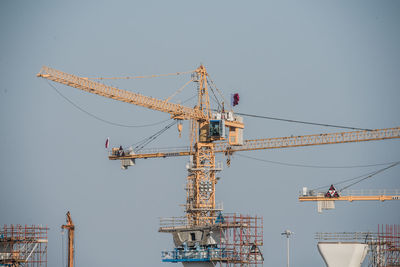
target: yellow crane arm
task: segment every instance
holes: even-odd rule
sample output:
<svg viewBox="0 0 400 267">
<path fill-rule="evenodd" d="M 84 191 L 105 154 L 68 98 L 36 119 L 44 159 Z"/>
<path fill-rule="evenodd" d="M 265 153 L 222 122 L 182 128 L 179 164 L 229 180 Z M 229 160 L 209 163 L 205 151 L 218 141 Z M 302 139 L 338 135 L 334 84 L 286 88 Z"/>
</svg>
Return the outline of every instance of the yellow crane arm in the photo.
<svg viewBox="0 0 400 267">
<path fill-rule="evenodd" d="M 217 153 L 230 153 L 241 151 L 246 151 L 268 149 L 283 148 L 330 144 L 380 140 L 400 138 L 400 127 L 391 128 L 360 131 L 343 132 L 322 134 L 273 138 L 250 140 L 244 141 L 243 145 L 232 146 L 227 142 L 223 142 L 215 143 L 214 152 Z M 158 149 L 144 150 L 139 154 L 127 154 L 123 156 L 119 156 L 112 152 L 109 156 L 109 160 L 126 159 L 153 158 L 160 158 L 180 156 L 186 156 L 194 154 L 189 147 L 178 150 L 166 150 Z"/>
<path fill-rule="evenodd" d="M 124 102 L 171 114 L 171 117 L 175 119 L 188 120 L 192 119 L 197 120 L 208 120 L 208 117 L 204 114 L 202 110 L 188 107 L 178 104 L 171 103 L 167 101 L 154 98 L 109 86 L 105 85 L 101 83 L 92 81 L 86 78 L 80 77 L 70 74 L 45 66 L 43 66 L 37 76 L 85 91 L 102 96 Z"/>
<path fill-rule="evenodd" d="M 241 146 L 231 146 L 227 143 L 216 143 L 215 152 L 229 152 L 257 150 L 267 149 L 282 148 L 297 147 L 317 145 L 357 142 L 400 138 L 400 127 L 396 127 L 394 128 L 389 128 L 372 130 L 368 130 L 345 132 L 332 133 L 284 137 L 250 140 L 246 140 Z"/>
<path fill-rule="evenodd" d="M 400 195 L 361 195 L 357 196 L 351 195 L 347 195 L 349 196 L 341 196 L 333 198 L 329 198 L 322 196 L 300 196 L 299 199 L 300 202 L 315 201 L 350 201 L 348 202 L 357 201 L 369 201 L 367 200 L 376 201 L 399 200 L 400 200 Z"/>
</svg>

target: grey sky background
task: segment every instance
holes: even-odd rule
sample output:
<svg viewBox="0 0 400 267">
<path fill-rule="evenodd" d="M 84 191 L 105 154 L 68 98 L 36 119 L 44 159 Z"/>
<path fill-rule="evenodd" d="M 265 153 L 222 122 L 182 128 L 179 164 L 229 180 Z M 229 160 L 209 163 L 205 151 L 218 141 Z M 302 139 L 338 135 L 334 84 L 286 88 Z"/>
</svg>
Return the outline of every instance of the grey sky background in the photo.
<svg viewBox="0 0 400 267">
<path fill-rule="evenodd" d="M 0 178 L 0 224 L 41 224 L 49 226 L 48 266 L 62 266 L 62 238 L 60 227 L 65 221 L 65 213 L 69 210 L 76 225 L 76 266 L 161 266 L 161 250 L 173 249 L 171 235 L 157 233 L 159 216 L 183 216 L 181 205 L 185 202 L 186 158 L 176 158 L 138 161 L 136 166 L 125 171 L 120 169 L 119 162 L 109 161 L 103 144 L 109 135 L 112 145 L 130 145 L 156 132 L 166 124 L 142 128 L 125 128 L 113 126 L 94 119 L 74 107 L 54 91 L 45 80 L 35 77 L 43 64 L 80 76 L 116 76 L 158 74 L 192 70 L 203 62 L 217 86 L 227 97 L 237 91 L 241 97 L 237 112 L 365 128 L 388 128 L 400 125 L 399 87 L 400 81 L 400 1 L 288 1 L 0 1 L 0 115 L 1 159 Z M 283 266 L 286 262 L 285 240 L 280 234 L 285 228 L 293 231 L 291 260 L 294 266 L 325 266 L 316 248 L 314 232 L 376 231 L 379 224 L 400 224 L 400 202 L 373 202 L 337 203 L 335 210 L 317 214 L 315 203 L 298 203 L 297 196 L 303 185 L 311 188 L 326 185 L 373 171 L 380 167 L 335 169 L 290 167 L 252 160 L 235 155 L 230 168 L 225 167 L 217 187 L 217 199 L 223 202 L 226 212 L 264 216 L 264 246 L 265 266 Z M 239 153 L 267 160 L 298 164 L 325 166 L 349 166 L 391 162 L 400 160 L 400 140 L 383 141 Z M 168 119 L 168 115 L 93 95 L 53 83 L 58 90 L 76 104 L 99 117 L 121 124 L 142 125 Z M 337 129 L 246 118 L 245 139 L 262 138 L 342 131 Z M 188 76 L 106 83 L 150 96 L 164 98 L 172 94 L 188 80 Z M 399 166 L 357 185 L 354 189 L 381 189 L 400 188 Z M 165 147 L 188 145 L 188 124 L 184 123 L 184 135 L 180 140 L 175 126 L 150 146 Z M 175 98 L 174 102 L 183 101 L 195 94 L 193 85 Z"/>
</svg>

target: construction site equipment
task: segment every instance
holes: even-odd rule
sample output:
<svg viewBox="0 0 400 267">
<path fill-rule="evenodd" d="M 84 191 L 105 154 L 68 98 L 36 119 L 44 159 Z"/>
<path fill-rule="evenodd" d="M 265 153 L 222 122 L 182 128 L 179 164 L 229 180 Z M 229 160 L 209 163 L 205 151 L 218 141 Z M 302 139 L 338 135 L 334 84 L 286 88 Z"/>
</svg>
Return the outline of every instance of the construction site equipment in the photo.
<svg viewBox="0 0 400 267">
<path fill-rule="evenodd" d="M 360 266 L 362 260 L 366 256 L 363 254 L 368 254 L 368 267 L 391 267 L 400 266 L 400 225 L 378 225 L 378 232 L 350 232 L 328 233 L 316 233 L 314 238 L 318 240 L 318 248 L 325 261 L 328 266 L 349 266 L 341 261 L 347 258 L 347 262 L 353 262 L 357 265 L 350 265 L 353 266 Z"/>
<path fill-rule="evenodd" d="M 98 95 L 170 114 L 173 120 L 190 120 L 190 146 L 184 149 L 144 151 L 144 149 L 137 153 L 131 149 L 119 154 L 119 148 L 112 148 L 109 160 L 121 160 L 121 164 L 124 169 L 135 164 L 135 159 L 144 158 L 160 158 L 182 156 L 190 156 L 186 189 L 187 194 L 185 209 L 187 220 L 187 226 L 196 229 L 200 226 L 203 234 L 210 230 L 216 223 L 217 217 L 220 211 L 216 206 L 215 195 L 216 173 L 222 170 L 215 161 L 216 153 L 224 153 L 227 157 L 227 163 L 230 164 L 230 157 L 234 152 L 278 148 L 295 147 L 328 144 L 332 144 L 400 138 L 400 127 L 385 129 L 298 136 L 252 140 L 243 141 L 243 134 L 244 125 L 242 117 L 235 115 L 232 109 L 226 112 L 223 104 L 214 112 L 210 104 L 209 91 L 211 87 L 209 83 L 209 76 L 204 66 L 200 65 L 197 69 L 193 71 L 191 80 L 197 85 L 197 104 L 192 108 L 169 102 L 169 98 L 165 100 L 149 97 L 123 90 L 47 67 L 43 67 L 37 76 Z M 201 248 L 205 251 L 210 246 Z M 223 99 L 217 103 L 225 103 Z M 192 245 L 191 250 L 196 250 Z M 187 259 L 188 263 L 192 261 Z"/>
<path fill-rule="evenodd" d="M 189 225 L 186 217 L 170 218 L 161 218 L 159 232 L 172 233 L 176 249 L 174 251 L 162 251 L 162 262 L 180 262 L 185 263 L 192 262 L 193 264 L 203 262 L 203 263 L 212 262 L 224 263 L 229 266 L 233 265 L 248 266 L 255 266 L 263 263 L 264 258 L 260 249 L 263 244 L 263 218 L 256 216 L 246 216 L 238 214 L 224 214 L 220 213 L 213 225 L 196 226 L 194 227 Z"/>
<path fill-rule="evenodd" d="M 48 240 L 47 233 L 49 228 L 41 226 L 31 225 L 33 226 L 11 225 L 4 225 L 0 230 L 0 266 L 15 267 L 21 266 L 36 267 L 47 267 L 47 248 Z"/>
<path fill-rule="evenodd" d="M 335 209 L 335 201 L 350 201 L 348 202 L 357 201 L 379 201 L 400 200 L 400 189 L 379 189 L 343 190 L 334 197 L 330 196 L 325 192 L 316 192 L 312 190 L 308 190 L 305 186 L 298 198 L 300 202 L 317 202 L 317 209 L 320 214 L 324 210 Z"/>
<path fill-rule="evenodd" d="M 74 236 L 75 226 L 72 221 L 69 210 L 66 215 L 66 223 L 68 224 L 61 226 L 61 229 L 67 229 L 68 233 L 68 267 L 73 267 L 74 265 Z"/>
</svg>

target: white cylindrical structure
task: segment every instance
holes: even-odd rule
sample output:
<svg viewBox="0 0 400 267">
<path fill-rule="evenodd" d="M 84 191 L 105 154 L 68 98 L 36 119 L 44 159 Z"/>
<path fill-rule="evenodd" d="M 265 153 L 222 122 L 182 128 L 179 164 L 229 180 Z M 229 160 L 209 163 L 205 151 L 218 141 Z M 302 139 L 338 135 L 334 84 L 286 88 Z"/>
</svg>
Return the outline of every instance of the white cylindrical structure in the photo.
<svg viewBox="0 0 400 267">
<path fill-rule="evenodd" d="M 366 244 L 354 242 L 318 242 L 318 249 L 325 262 L 327 267 L 360 267 L 364 260 L 367 254 L 368 250 L 368 245 Z"/>
</svg>

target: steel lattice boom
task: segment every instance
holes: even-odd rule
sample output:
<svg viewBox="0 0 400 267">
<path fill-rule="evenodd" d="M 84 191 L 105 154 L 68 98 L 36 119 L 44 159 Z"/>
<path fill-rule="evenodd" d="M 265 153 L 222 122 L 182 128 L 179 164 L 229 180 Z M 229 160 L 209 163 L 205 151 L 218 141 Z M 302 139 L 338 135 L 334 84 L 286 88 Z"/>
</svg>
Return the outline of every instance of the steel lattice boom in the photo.
<svg viewBox="0 0 400 267">
<path fill-rule="evenodd" d="M 400 127 L 391 128 L 361 131 L 343 132 L 297 136 L 284 137 L 249 140 L 244 141 L 242 145 L 233 146 L 226 142 L 215 143 L 214 149 L 214 153 L 230 153 L 242 151 L 246 151 L 283 148 L 300 147 L 318 145 L 335 144 L 357 142 L 382 140 L 400 138 Z M 190 150 L 190 146 L 185 148 L 169 149 L 159 149 L 155 148 L 149 149 L 142 149 L 140 154 L 135 154 L 120 156 L 113 154 L 109 155 L 109 160 L 154 158 L 159 158 L 194 155 Z"/>
</svg>

